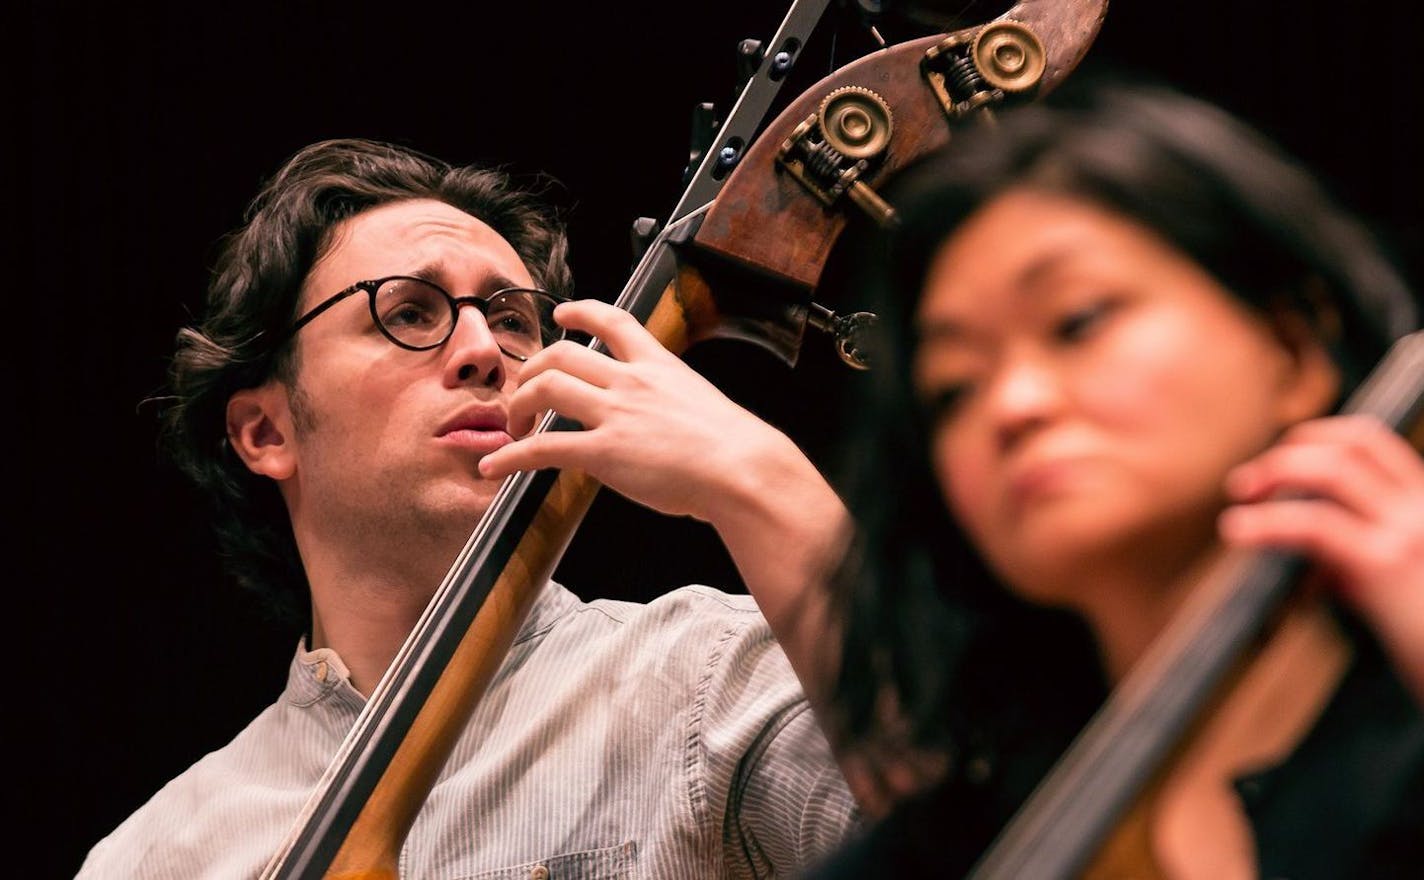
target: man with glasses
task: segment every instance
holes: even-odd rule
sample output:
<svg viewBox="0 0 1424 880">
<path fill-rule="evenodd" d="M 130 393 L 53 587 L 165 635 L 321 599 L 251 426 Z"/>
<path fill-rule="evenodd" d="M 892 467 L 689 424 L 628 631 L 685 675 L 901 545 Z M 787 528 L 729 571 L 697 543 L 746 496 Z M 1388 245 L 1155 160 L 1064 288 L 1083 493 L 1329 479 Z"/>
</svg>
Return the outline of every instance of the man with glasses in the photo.
<svg viewBox="0 0 1424 880">
<path fill-rule="evenodd" d="M 564 334 L 553 318 L 553 309 L 567 298 L 536 289 L 513 287 L 501 289 L 488 296 L 454 297 L 429 278 L 409 276 L 390 276 L 356 283 L 323 301 L 296 321 L 286 335 L 290 337 L 323 312 L 352 294 L 363 292 L 368 295 L 372 324 L 395 345 L 416 352 L 441 347 L 455 331 L 461 305 L 469 305 L 481 313 L 496 344 L 505 355 L 523 363 Z"/>
<path fill-rule="evenodd" d="M 630 315 L 604 302 L 570 300 L 564 236 L 536 202 L 495 171 L 456 167 L 389 145 L 348 140 L 318 143 L 296 154 L 266 186 L 220 256 L 202 324 L 180 331 L 163 423 L 178 465 L 217 500 L 218 535 L 234 577 L 305 630 L 282 695 L 231 742 L 175 778 L 89 853 L 81 877 L 253 877 L 277 850 L 329 761 L 506 476 L 519 468 L 578 467 L 612 488 L 666 513 L 698 517 L 716 528 L 767 616 L 750 599 L 696 586 L 675 590 L 649 603 L 583 602 L 556 584 L 545 587 L 405 841 L 401 873 L 411 877 L 705 877 L 791 875 L 835 846 L 857 821 L 853 801 L 786 658 L 812 658 L 820 638 L 817 584 L 848 524 L 840 501 L 788 438 L 737 406 L 656 342 Z M 575 418 L 586 430 L 521 438 L 547 409 Z M 600 337 L 612 356 L 559 340 L 566 329 Z"/>
</svg>

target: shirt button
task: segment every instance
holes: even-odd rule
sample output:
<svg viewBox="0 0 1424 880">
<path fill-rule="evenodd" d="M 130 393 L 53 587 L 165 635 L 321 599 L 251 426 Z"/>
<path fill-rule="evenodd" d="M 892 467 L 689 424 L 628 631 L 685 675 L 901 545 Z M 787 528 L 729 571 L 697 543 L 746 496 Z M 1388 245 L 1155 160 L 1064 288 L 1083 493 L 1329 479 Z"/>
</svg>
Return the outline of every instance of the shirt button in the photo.
<svg viewBox="0 0 1424 880">
<path fill-rule="evenodd" d="M 319 661 L 316 666 L 316 678 L 318 682 L 326 682 L 328 675 L 328 664 L 324 661 Z"/>
<path fill-rule="evenodd" d="M 540 864 L 533 867 L 529 873 L 529 880 L 548 880 L 550 873 L 549 869 L 544 865 Z"/>
</svg>

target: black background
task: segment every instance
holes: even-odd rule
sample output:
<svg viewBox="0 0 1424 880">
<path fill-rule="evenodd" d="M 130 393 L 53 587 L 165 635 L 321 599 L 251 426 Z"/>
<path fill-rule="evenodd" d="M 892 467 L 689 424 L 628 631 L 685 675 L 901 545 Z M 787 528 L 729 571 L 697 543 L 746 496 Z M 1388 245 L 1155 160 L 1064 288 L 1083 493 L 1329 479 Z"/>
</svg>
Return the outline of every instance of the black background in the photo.
<svg viewBox="0 0 1424 880">
<path fill-rule="evenodd" d="M 71 876 L 89 847 L 168 778 L 229 738 L 279 690 L 295 637 L 271 624 L 222 578 L 197 498 L 155 451 L 153 413 L 139 402 L 159 389 L 173 334 L 198 308 L 217 238 L 233 227 L 263 179 L 300 146 L 330 136 L 366 136 L 399 142 L 450 160 L 499 164 L 521 174 L 545 171 L 562 183 L 554 195 L 568 213 L 580 294 L 612 299 L 629 271 L 628 225 L 640 214 L 663 219 L 680 194 L 691 107 L 701 100 L 731 105 L 737 40 L 770 37 L 786 10 L 781 0 L 596 4 L 342 3 L 293 0 L 238 4 L 38 4 L 27 7 L 28 40 L 6 40 L 7 57 L 27 56 L 18 78 L 23 124 L 5 134 L 14 155 L 10 178 L 28 185 L 6 282 L 10 507 L 10 705 L 4 722 L 14 775 L 5 785 L 17 857 L 34 863 L 27 876 Z M 1342 4 L 1117 0 L 1085 64 L 1138 71 L 1214 100 L 1251 120 L 1305 161 L 1379 233 L 1417 286 L 1421 265 L 1420 13 L 1414 0 Z M 694 580 L 739 589 L 729 563 L 705 528 L 646 514 L 605 492 L 567 555 L 559 577 L 584 595 L 639 597 Z M 818 347 L 791 371 L 754 351 L 717 344 L 688 358 L 743 402 L 781 424 L 824 464 L 836 423 L 834 399 L 845 376 Z M 824 48 L 805 57 L 819 75 L 850 59 Z M 835 29 L 838 53 L 863 49 L 864 35 L 850 26 Z M 886 24 L 891 41 L 914 35 Z"/>
</svg>

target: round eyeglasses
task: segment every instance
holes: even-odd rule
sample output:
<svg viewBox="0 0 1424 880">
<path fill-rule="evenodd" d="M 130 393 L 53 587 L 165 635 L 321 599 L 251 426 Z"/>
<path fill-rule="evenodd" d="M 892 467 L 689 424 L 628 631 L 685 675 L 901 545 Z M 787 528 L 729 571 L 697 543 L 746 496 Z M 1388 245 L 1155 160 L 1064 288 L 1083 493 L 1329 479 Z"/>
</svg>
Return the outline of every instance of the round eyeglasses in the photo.
<svg viewBox="0 0 1424 880">
<path fill-rule="evenodd" d="M 536 289 L 504 288 L 487 297 L 469 296 L 456 298 L 431 281 L 411 276 L 390 276 L 356 283 L 318 304 L 295 321 L 283 338 L 288 338 L 338 302 L 358 292 L 368 294 L 371 315 L 376 326 L 389 341 L 402 348 L 415 351 L 431 350 L 442 345 L 453 335 L 461 305 L 471 305 L 482 313 L 498 347 L 506 356 L 523 361 L 564 336 L 564 330 L 553 321 L 553 309 L 567 298 Z"/>
</svg>

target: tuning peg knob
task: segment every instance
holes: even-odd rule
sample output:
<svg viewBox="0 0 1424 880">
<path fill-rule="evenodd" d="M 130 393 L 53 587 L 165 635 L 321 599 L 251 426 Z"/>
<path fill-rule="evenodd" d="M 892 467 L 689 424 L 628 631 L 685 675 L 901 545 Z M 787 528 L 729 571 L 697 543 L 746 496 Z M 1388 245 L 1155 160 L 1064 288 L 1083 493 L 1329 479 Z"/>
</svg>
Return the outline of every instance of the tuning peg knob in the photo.
<svg viewBox="0 0 1424 880">
<path fill-rule="evenodd" d="M 713 141 L 720 123 L 716 116 L 715 105 L 710 102 L 701 102 L 694 107 L 691 119 L 689 161 L 684 173 L 684 185 L 691 179 Z"/>
<path fill-rule="evenodd" d="M 737 81 L 736 92 L 740 93 L 744 86 L 756 73 L 764 57 L 764 46 L 761 40 L 747 38 L 740 41 L 737 47 Z"/>
<path fill-rule="evenodd" d="M 661 225 L 656 219 L 649 217 L 639 217 L 633 221 L 630 231 L 630 241 L 632 252 L 632 265 L 636 268 L 661 230 Z"/>
<path fill-rule="evenodd" d="M 879 155 L 889 143 L 893 130 L 893 117 L 888 104 L 880 95 L 869 89 L 857 86 L 846 86 L 834 90 L 825 96 L 819 107 L 818 114 L 821 131 L 827 142 L 841 154 L 852 159 L 870 158 Z"/>
<path fill-rule="evenodd" d="M 970 53 L 980 74 L 989 85 L 1009 93 L 1025 92 L 1037 86 L 1046 70 L 1046 53 L 1042 43 L 1032 30 L 1017 21 L 1003 20 L 985 26 L 974 39 Z"/>
</svg>

